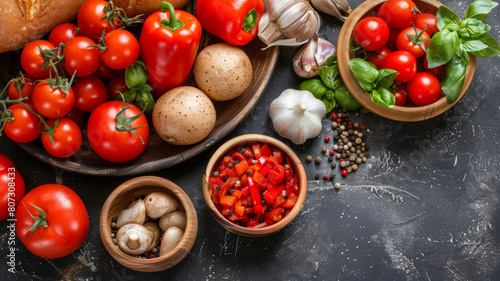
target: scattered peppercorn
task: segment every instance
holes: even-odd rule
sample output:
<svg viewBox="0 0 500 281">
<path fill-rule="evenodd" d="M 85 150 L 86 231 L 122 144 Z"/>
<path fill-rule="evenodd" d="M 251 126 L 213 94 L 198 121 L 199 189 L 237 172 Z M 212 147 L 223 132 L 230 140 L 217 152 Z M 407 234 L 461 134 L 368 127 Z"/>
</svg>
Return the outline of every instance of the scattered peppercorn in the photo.
<svg viewBox="0 0 500 281">
<path fill-rule="evenodd" d="M 319 163 L 317 164 L 321 163 L 322 160 L 321 157 L 319 157 L 319 156 L 315 158 L 316 163 Z"/>
<path fill-rule="evenodd" d="M 337 119 L 337 117 L 335 113 L 332 113 L 332 119 Z"/>
<path fill-rule="evenodd" d="M 328 179 L 328 175 L 324 175 L 323 177 L 325 180 Z"/>
<path fill-rule="evenodd" d="M 335 189 L 340 189 L 341 186 L 340 183 L 335 183 L 334 186 Z"/>
<path fill-rule="evenodd" d="M 330 154 L 332 157 L 335 153 L 335 151 L 333 150 L 332 151 L 331 149 Z"/>
<path fill-rule="evenodd" d="M 214 177 L 218 177 L 219 176 L 219 172 L 217 171 L 216 170 L 213 174 Z"/>
<path fill-rule="evenodd" d="M 322 150 L 323 153 L 326 153 L 327 151 L 326 147 L 323 147 Z"/>
<path fill-rule="evenodd" d="M 315 179 L 318 180 L 319 179 L 319 175 L 315 175 Z"/>
<path fill-rule="evenodd" d="M 310 162 L 312 161 L 312 156 L 310 155 L 309 154 L 306 158 L 307 161 Z"/>
<path fill-rule="evenodd" d="M 342 170 L 341 174 L 343 175 L 341 176 L 347 176 L 348 173 L 347 170 Z"/>
<path fill-rule="evenodd" d="M 329 136 L 325 136 L 325 140 L 324 138 L 325 142 L 327 142 L 331 139 L 330 138 Z"/>
</svg>

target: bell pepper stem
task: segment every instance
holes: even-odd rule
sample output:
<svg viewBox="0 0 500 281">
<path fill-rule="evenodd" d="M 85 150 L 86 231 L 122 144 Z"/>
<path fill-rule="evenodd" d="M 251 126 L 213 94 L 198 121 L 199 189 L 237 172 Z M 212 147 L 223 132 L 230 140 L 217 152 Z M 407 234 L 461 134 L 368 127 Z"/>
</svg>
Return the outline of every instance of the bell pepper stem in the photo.
<svg viewBox="0 0 500 281">
<path fill-rule="evenodd" d="M 251 10 L 245 15 L 244 20 L 243 29 L 247 32 L 248 32 L 254 29 L 257 23 L 258 17 L 258 15 L 255 9 L 255 8 Z"/>
<path fill-rule="evenodd" d="M 166 19 L 162 20 L 161 25 L 166 28 L 167 28 L 172 31 L 174 31 L 180 28 L 184 27 L 185 24 L 180 20 L 176 19 L 175 12 L 173 5 L 165 1 L 163 1 L 160 5 L 160 10 L 161 12 L 165 12 L 169 11 L 170 13 L 170 19 Z"/>
</svg>

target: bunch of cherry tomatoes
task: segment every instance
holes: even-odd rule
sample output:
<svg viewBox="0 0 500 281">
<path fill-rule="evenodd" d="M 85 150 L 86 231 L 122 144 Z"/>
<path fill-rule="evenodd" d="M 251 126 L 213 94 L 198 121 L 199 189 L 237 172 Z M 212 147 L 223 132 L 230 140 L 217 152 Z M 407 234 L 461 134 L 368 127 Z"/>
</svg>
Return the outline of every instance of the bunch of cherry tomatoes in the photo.
<svg viewBox="0 0 500 281">
<path fill-rule="evenodd" d="M 439 31 L 437 25 L 438 18 L 432 14 L 419 12 L 414 2 L 410 0 L 389 0 L 381 5 L 377 12 L 377 17 L 367 17 L 358 22 L 354 30 L 353 36 L 356 43 L 370 54 L 365 58 L 379 69 L 392 69 L 397 71 L 397 75 L 394 81 L 398 82 L 392 92 L 396 97 L 395 105 L 402 106 L 419 106 L 431 104 L 439 98 L 441 91 L 440 80 L 443 66 L 436 68 L 429 68 L 427 62 L 426 49 L 433 34 Z M 417 65 L 423 65 L 424 71 L 417 72 Z"/>
</svg>

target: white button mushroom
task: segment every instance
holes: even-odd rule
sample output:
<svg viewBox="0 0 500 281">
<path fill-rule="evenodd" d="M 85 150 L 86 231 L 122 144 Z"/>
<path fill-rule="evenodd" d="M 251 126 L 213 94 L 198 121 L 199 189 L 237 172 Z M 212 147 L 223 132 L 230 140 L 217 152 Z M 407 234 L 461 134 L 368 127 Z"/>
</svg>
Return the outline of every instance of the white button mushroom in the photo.
<svg viewBox="0 0 500 281">
<path fill-rule="evenodd" d="M 179 229 L 185 230 L 187 222 L 187 219 L 185 213 L 177 210 L 177 211 L 170 212 L 162 216 L 159 221 L 159 227 L 164 231 L 166 231 L 169 227 L 174 226 L 181 228 Z"/>
<path fill-rule="evenodd" d="M 118 214 L 118 219 L 116 224 L 118 229 L 119 228 L 123 226 L 130 223 L 134 223 L 142 225 L 146 220 L 146 210 L 144 202 L 142 199 L 140 199 L 135 201 L 126 209 L 121 211 L 119 215 Z"/>
<path fill-rule="evenodd" d="M 140 255 L 146 252 L 148 248 L 151 244 L 153 239 L 151 232 L 145 227 L 138 224 L 133 223 L 122 226 L 118 231 L 116 236 L 118 246 L 124 253 L 135 256 Z"/>
<path fill-rule="evenodd" d="M 184 233 L 181 229 L 175 226 L 172 226 L 165 231 L 161 243 L 160 252 L 160 256 L 162 256 L 168 253 L 172 250 L 178 245 L 181 240 Z"/>
<path fill-rule="evenodd" d="M 152 236 L 152 240 L 151 245 L 147 248 L 146 252 L 148 252 L 152 250 L 152 249 L 156 247 L 160 244 L 161 234 L 161 230 L 157 223 L 155 222 L 148 222 L 143 225 L 143 226 L 150 231 Z"/>
<path fill-rule="evenodd" d="M 146 196 L 145 200 L 146 212 L 151 219 L 155 219 L 159 218 L 165 214 L 170 212 L 176 210 L 178 206 L 178 202 L 174 198 L 167 194 L 162 192 L 153 192 Z"/>
</svg>

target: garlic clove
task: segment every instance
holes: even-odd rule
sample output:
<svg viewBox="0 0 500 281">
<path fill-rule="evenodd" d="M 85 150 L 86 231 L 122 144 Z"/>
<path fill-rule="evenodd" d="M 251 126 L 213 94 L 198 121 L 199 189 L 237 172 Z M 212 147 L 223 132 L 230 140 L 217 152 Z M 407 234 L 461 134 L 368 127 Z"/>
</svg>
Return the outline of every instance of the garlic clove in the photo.
<svg viewBox="0 0 500 281">
<path fill-rule="evenodd" d="M 299 2 L 283 12 L 283 13 L 276 21 L 276 22 L 281 29 L 286 29 L 298 21 L 302 20 L 303 22 L 302 18 L 308 14 L 308 12 L 309 6 L 304 2 L 301 3 Z"/>
<path fill-rule="evenodd" d="M 352 11 L 349 4 L 347 0 L 310 0 L 311 5 L 316 9 L 320 11 L 338 18 L 345 21 Z"/>
<path fill-rule="evenodd" d="M 293 65 L 295 73 L 299 76 L 305 78 L 310 78 L 318 75 L 319 69 L 320 67 L 325 65 L 329 57 L 335 54 L 336 52 L 335 46 L 331 43 L 324 39 L 315 37 L 317 38 L 312 39 L 304 46 L 297 52 L 293 60 Z"/>
<path fill-rule="evenodd" d="M 336 49 L 334 45 L 330 42 L 322 38 L 318 38 L 317 41 L 317 49 L 315 53 L 315 57 L 317 65 L 320 67 L 325 65 L 329 57 L 330 57 L 336 53 Z"/>
</svg>

